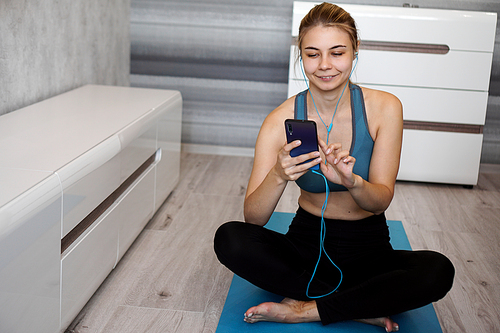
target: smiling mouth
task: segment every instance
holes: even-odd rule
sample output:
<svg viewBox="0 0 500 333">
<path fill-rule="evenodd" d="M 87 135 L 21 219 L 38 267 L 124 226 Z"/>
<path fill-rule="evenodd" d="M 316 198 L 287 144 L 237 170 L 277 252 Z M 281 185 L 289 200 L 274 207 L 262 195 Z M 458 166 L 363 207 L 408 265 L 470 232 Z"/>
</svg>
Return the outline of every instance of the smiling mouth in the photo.
<svg viewBox="0 0 500 333">
<path fill-rule="evenodd" d="M 338 75 L 331 75 L 329 76 L 317 76 L 319 79 L 324 80 L 330 80 L 337 76 Z"/>
</svg>

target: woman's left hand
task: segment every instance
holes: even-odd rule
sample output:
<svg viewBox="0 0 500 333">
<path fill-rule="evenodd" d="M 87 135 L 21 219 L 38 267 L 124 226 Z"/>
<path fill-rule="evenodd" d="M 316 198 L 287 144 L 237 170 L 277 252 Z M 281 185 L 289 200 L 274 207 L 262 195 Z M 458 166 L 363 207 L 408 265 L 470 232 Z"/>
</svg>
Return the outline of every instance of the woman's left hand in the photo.
<svg viewBox="0 0 500 333">
<path fill-rule="evenodd" d="M 326 162 L 320 163 L 321 170 L 322 172 L 328 180 L 336 184 L 342 185 L 348 188 L 354 187 L 355 181 L 355 176 L 353 173 L 353 167 L 356 161 L 354 157 L 349 155 L 349 150 L 342 150 L 342 146 L 340 143 L 336 143 L 328 145 L 319 137 L 319 145 L 325 156 Z"/>
</svg>

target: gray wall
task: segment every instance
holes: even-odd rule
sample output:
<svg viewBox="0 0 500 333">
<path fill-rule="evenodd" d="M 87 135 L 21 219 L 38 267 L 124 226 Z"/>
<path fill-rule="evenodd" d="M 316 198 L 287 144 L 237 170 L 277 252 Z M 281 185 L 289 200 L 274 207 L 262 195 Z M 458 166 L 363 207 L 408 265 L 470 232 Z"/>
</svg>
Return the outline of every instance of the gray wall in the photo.
<svg viewBox="0 0 500 333">
<path fill-rule="evenodd" d="M 130 0 L 14 0 L 0 0 L 0 115 L 23 107 L 86 84 L 99 84 L 128 86 L 130 82 Z"/>
<path fill-rule="evenodd" d="M 131 15 L 131 86 L 167 88 L 180 90 L 184 99 L 182 139 L 184 143 L 208 144 L 243 147 L 253 147 L 260 125 L 267 114 L 286 99 L 292 10 L 293 0 L 152 0 L 146 1 L 132 0 Z M 498 25 L 487 115 L 484 137 L 482 161 L 489 163 L 500 163 L 500 25 Z M 455 9 L 496 12 L 500 14 L 500 0 L 419 0 L 414 2 L 423 8 Z M 351 0 L 346 3 L 400 6 L 407 0 Z"/>
</svg>

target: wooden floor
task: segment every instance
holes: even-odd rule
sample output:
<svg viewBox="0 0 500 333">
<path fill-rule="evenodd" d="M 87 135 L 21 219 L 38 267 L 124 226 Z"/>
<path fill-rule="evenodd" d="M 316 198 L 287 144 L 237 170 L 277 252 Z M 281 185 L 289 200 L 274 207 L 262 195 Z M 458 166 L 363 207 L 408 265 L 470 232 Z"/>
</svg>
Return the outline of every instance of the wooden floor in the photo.
<svg viewBox="0 0 500 333">
<path fill-rule="evenodd" d="M 213 252 L 213 234 L 220 224 L 229 220 L 241 220 L 243 199 L 252 164 L 252 158 L 182 153 L 181 176 L 177 187 L 137 239 L 121 261 L 66 331 L 73 332 L 139 333 L 144 332 L 215 332 L 232 276 L 228 270 L 219 264 Z M 461 186 L 398 182 L 394 200 L 387 212 L 387 218 L 402 221 L 413 249 L 432 249 L 446 254 L 456 266 L 456 278 L 452 290 L 445 298 L 434 305 L 444 332 L 500 332 L 500 181 L 500 165 L 482 166 L 478 186 L 468 190 Z M 297 186 L 291 183 L 276 211 L 293 212 L 296 208 Z"/>
</svg>

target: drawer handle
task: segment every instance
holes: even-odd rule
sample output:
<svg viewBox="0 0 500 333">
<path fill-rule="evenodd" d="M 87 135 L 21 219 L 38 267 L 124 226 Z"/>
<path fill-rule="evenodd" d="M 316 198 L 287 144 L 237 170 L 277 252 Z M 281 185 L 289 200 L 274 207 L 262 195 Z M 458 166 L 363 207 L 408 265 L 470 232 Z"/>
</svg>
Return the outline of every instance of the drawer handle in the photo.
<svg viewBox="0 0 500 333">
<path fill-rule="evenodd" d="M 420 121 L 411 121 L 405 120 L 403 123 L 403 129 L 422 130 L 435 131 L 460 133 L 479 134 L 483 134 L 483 126 L 481 125 L 464 124 L 450 123 L 430 122 Z"/>
<path fill-rule="evenodd" d="M 123 182 L 118 188 L 105 199 L 91 212 L 69 232 L 65 235 L 61 241 L 61 255 L 66 250 L 112 205 L 140 176 L 146 170 L 158 160 L 158 153 L 156 152 L 150 157 Z"/>
<path fill-rule="evenodd" d="M 360 44 L 360 49 L 371 50 L 383 51 L 400 52 L 423 53 L 430 54 L 447 54 L 450 50 L 449 45 L 439 44 L 413 43 L 395 42 L 373 41 L 368 41 L 362 40 Z"/>
</svg>

